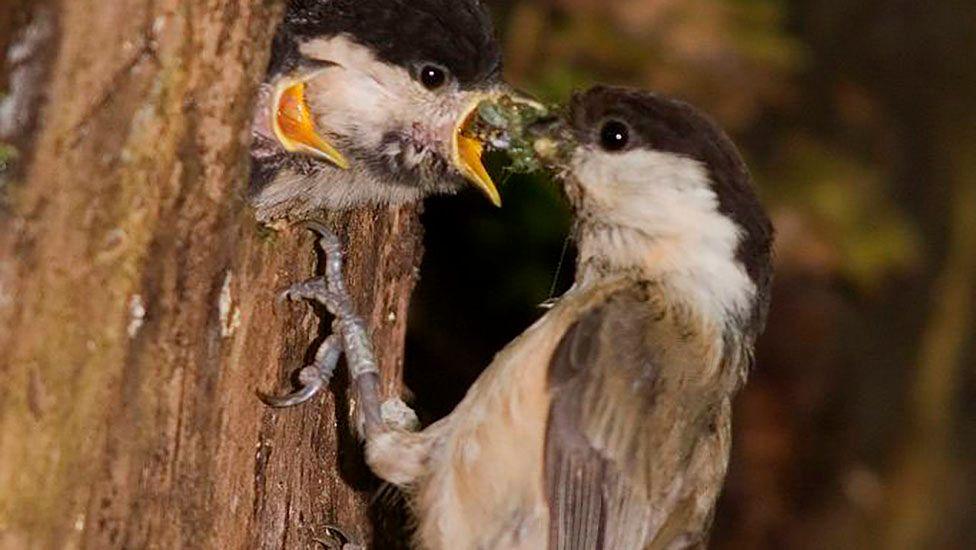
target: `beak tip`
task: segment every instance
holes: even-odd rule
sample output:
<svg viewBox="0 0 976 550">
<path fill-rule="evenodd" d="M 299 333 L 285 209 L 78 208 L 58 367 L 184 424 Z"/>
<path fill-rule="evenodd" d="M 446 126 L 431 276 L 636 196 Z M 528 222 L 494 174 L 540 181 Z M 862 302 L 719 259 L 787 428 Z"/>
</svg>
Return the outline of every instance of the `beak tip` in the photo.
<svg viewBox="0 0 976 550">
<path fill-rule="evenodd" d="M 303 143 L 295 146 L 293 150 L 302 152 L 310 156 L 318 158 L 325 161 L 342 170 L 349 170 L 352 164 L 337 150 L 323 140 L 315 140 L 314 145 L 308 145 Z"/>
<path fill-rule="evenodd" d="M 502 200 L 499 191 L 490 178 L 484 179 L 479 178 L 473 182 L 482 192 L 489 201 L 496 207 L 502 207 Z"/>
<path fill-rule="evenodd" d="M 344 157 L 340 157 L 332 160 L 336 166 L 342 170 L 350 170 L 351 166 L 348 160 Z"/>
</svg>

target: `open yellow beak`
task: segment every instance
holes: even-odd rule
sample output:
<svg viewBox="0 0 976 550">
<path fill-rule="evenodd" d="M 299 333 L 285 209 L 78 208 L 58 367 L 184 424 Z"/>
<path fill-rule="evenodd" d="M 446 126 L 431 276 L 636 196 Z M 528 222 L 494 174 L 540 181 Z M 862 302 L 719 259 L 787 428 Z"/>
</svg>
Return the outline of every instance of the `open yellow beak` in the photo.
<svg viewBox="0 0 976 550">
<path fill-rule="evenodd" d="M 476 115 L 476 111 L 480 101 L 476 101 L 462 116 L 455 128 L 453 139 L 453 159 L 454 164 L 465 178 L 481 191 L 496 206 L 501 207 L 501 198 L 496 186 L 483 165 L 482 156 L 484 149 L 483 142 L 475 138 L 464 135 L 464 131 Z"/>
<path fill-rule="evenodd" d="M 272 126 L 275 134 L 281 144 L 286 151 L 303 153 L 326 160 L 343 169 L 349 169 L 350 165 L 346 158 L 323 138 L 316 131 L 312 114 L 305 100 L 305 81 L 286 81 L 277 87 L 274 102 L 275 107 L 272 117 Z"/>
</svg>

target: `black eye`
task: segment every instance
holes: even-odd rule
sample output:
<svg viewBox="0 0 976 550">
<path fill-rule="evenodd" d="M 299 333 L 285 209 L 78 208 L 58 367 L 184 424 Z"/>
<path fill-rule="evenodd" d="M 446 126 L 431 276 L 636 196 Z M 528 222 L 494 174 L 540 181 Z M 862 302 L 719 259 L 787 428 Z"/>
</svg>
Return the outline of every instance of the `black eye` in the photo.
<svg viewBox="0 0 976 550">
<path fill-rule="evenodd" d="M 603 149 L 607 151 L 618 151 L 622 150 L 628 146 L 630 139 L 630 129 L 625 123 L 615 120 L 609 120 L 604 123 L 600 131 L 600 144 Z"/>
<path fill-rule="evenodd" d="M 423 86 L 430 90 L 435 90 L 443 86 L 447 81 L 447 74 L 446 70 L 435 65 L 424 65 L 420 70 L 419 79 Z"/>
</svg>

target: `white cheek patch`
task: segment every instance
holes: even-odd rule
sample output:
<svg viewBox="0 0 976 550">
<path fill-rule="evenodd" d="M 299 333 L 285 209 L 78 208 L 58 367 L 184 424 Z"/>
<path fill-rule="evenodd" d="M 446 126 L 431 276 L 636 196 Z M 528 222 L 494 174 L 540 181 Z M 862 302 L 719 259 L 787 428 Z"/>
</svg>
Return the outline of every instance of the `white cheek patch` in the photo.
<svg viewBox="0 0 976 550">
<path fill-rule="evenodd" d="M 716 233 L 736 235 L 733 222 L 718 212 L 717 200 L 711 188 L 705 167 L 697 161 L 671 154 L 642 150 L 614 154 L 600 151 L 586 150 L 576 155 L 572 171 L 585 190 L 586 196 L 591 203 L 587 206 L 599 210 L 600 217 L 613 219 L 615 224 L 648 230 L 653 228 L 655 233 L 685 233 L 689 230 L 712 230 Z"/>
<path fill-rule="evenodd" d="M 308 83 L 307 100 L 316 117 L 316 124 L 322 131 L 362 149 L 382 152 L 392 157 L 402 155 L 402 162 L 419 164 L 434 150 L 445 158 L 450 158 L 450 147 L 455 125 L 464 107 L 465 94 L 450 88 L 432 92 L 422 87 L 405 68 L 378 60 L 370 49 L 357 43 L 344 34 L 332 38 L 311 40 L 300 47 L 302 54 L 310 58 L 335 63 L 336 67 L 325 70 Z M 399 143 L 384 144 L 384 137 L 391 132 L 408 136 L 421 150 L 399 150 Z"/>
<path fill-rule="evenodd" d="M 729 217 L 720 212 L 717 197 L 711 187 L 707 168 L 698 161 L 673 154 L 638 149 L 624 153 L 610 153 L 582 148 L 573 158 L 572 174 L 583 189 L 583 210 L 613 229 L 590 231 L 588 243 L 581 243 L 581 256 L 601 256 L 619 268 L 638 268 L 649 274 L 666 278 L 673 284 L 687 286 L 686 291 L 696 296 L 702 307 L 709 309 L 722 308 L 728 310 L 747 306 L 755 288 L 736 256 L 742 231 Z"/>
<path fill-rule="evenodd" d="M 411 106 L 422 103 L 419 89 L 406 69 L 379 61 L 368 48 L 356 43 L 346 36 L 340 35 L 327 39 L 314 40 L 301 45 L 301 53 L 309 58 L 336 63 L 336 67 L 323 71 L 307 84 L 307 100 L 316 117 L 316 123 L 322 130 L 335 136 L 354 138 L 357 144 L 373 148 L 379 146 L 385 133 L 390 129 L 404 126 L 403 116 L 411 113 Z"/>
</svg>

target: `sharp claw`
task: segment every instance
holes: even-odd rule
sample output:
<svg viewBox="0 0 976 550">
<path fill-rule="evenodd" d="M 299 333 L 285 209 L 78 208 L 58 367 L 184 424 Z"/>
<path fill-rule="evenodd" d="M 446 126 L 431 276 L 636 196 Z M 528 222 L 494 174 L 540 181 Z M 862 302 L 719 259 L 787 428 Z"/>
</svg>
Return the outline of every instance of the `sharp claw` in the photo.
<svg viewBox="0 0 976 550">
<path fill-rule="evenodd" d="M 363 550 L 364 547 L 351 543 L 350 537 L 337 527 L 333 526 L 326 526 L 325 529 L 328 539 L 318 538 L 314 538 L 311 540 L 329 549 L 344 550 Z"/>
<path fill-rule="evenodd" d="M 335 526 L 326 526 L 325 529 L 328 535 L 340 541 L 341 543 L 346 544 L 350 542 L 351 540 L 341 529 Z"/>
<path fill-rule="evenodd" d="M 337 251 L 341 250 L 341 241 L 335 233 L 323 223 L 314 220 L 307 223 L 307 228 L 317 234 L 321 245 L 326 252 Z"/>
<path fill-rule="evenodd" d="M 284 396 L 274 396 L 258 391 L 258 398 L 267 405 L 276 408 L 285 408 L 301 404 L 309 400 L 317 394 L 324 386 L 323 382 L 320 378 L 318 381 L 305 386 L 294 392 Z"/>
<path fill-rule="evenodd" d="M 289 407 L 303 403 L 311 399 L 327 386 L 332 377 L 341 354 L 341 340 L 337 334 L 331 334 L 322 344 L 317 351 L 314 364 L 304 367 L 299 373 L 299 383 L 303 386 L 296 391 L 284 396 L 274 396 L 258 392 L 259 398 L 266 404 L 272 407 L 279 408 Z"/>
</svg>

